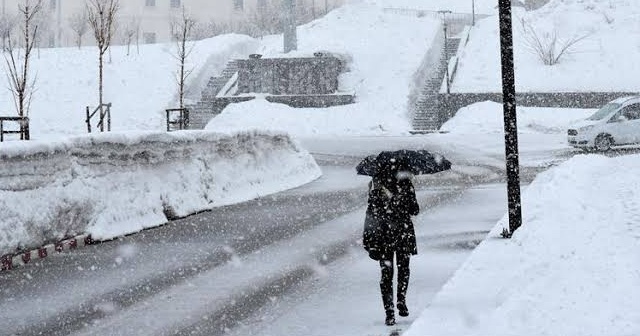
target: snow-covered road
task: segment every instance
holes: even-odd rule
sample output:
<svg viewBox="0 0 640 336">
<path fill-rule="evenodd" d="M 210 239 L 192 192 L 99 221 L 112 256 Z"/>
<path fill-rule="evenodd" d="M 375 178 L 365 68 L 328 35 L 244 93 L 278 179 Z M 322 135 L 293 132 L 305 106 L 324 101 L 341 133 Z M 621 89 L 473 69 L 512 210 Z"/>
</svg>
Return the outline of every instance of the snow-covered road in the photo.
<svg viewBox="0 0 640 336">
<path fill-rule="evenodd" d="M 324 177 L 302 187 L 248 202 L 219 208 L 182 219 L 174 223 L 123 238 L 46 258 L 24 267 L 0 274 L 0 280 L 3 284 L 0 306 L 4 316 L 0 321 L 2 333 L 26 335 L 37 334 L 64 335 L 72 333 L 85 334 L 159 334 L 177 332 L 220 333 L 235 327 L 242 318 L 260 315 L 260 309 L 274 303 L 271 299 L 316 283 L 322 274 L 330 274 L 343 267 L 347 269 L 345 281 L 357 276 L 351 263 L 366 256 L 357 249 L 357 240 L 361 229 L 368 178 L 354 175 L 352 170 L 358 157 L 318 155 L 317 160 L 322 166 Z M 473 184 L 502 179 L 493 167 L 468 167 L 437 176 L 418 177 L 417 184 L 423 208 L 432 208 L 435 204 L 452 202 L 463 190 Z M 415 288 L 423 288 L 419 281 L 427 281 L 436 284 L 445 282 L 456 263 L 442 263 L 443 269 L 435 270 L 428 249 L 443 250 L 434 245 L 446 246 L 455 235 L 441 232 L 441 238 L 428 238 L 439 231 L 428 230 L 423 237 L 426 265 L 437 277 L 420 275 L 421 266 L 416 266 Z M 374 281 L 370 308 L 379 304 L 376 288 L 375 264 L 360 263 L 374 267 L 362 274 L 362 281 Z M 377 315 L 363 312 L 362 317 L 376 322 Z M 467 251 L 453 248 L 453 258 Z M 485 225 L 495 224 L 496 213 Z M 482 236 L 476 234 L 471 237 L 474 242 Z M 487 229 L 483 227 L 470 230 L 475 232 Z M 412 305 L 421 306 L 421 301 L 416 300 Z M 371 286 L 363 286 L 366 294 Z M 425 297 L 416 293 L 415 298 Z"/>
<path fill-rule="evenodd" d="M 429 302 L 431 298 L 449 278 L 505 212 L 506 195 L 504 184 L 485 184 L 451 194 L 452 198 L 440 205 L 432 206 L 423 203 L 423 213 L 414 219 L 420 249 L 419 255 L 411 259 L 411 277 L 408 301 L 412 314 L 407 318 L 399 318 L 396 327 L 384 326 L 384 315 L 378 287 L 379 269 L 377 262 L 370 260 L 362 248 L 354 247 L 349 250 L 345 257 L 323 268 L 310 279 L 299 286 L 289 294 L 275 299 L 226 335 L 232 336 L 253 335 L 259 336 L 298 335 L 320 336 L 327 335 L 391 335 L 405 329 Z"/>
</svg>

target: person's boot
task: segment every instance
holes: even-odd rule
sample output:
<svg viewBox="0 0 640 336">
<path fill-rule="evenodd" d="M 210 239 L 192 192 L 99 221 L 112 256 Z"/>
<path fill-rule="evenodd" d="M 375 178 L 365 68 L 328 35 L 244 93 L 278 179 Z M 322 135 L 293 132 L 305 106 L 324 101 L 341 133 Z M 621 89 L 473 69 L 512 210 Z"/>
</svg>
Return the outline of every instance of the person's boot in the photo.
<svg viewBox="0 0 640 336">
<path fill-rule="evenodd" d="M 409 312 L 405 302 L 403 301 L 399 301 L 396 306 L 398 310 L 400 316 L 404 317 L 409 316 Z"/>
<path fill-rule="evenodd" d="M 390 310 L 386 310 L 386 314 L 385 323 L 387 326 L 391 326 L 395 325 L 396 321 L 395 322 L 394 310 L 392 309 Z"/>
</svg>

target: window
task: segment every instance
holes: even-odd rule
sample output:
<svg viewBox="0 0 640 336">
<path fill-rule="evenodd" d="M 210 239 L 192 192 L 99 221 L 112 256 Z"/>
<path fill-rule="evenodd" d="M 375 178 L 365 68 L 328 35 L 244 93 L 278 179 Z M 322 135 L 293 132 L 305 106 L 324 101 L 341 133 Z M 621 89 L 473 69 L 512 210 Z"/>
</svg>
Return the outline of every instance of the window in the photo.
<svg viewBox="0 0 640 336">
<path fill-rule="evenodd" d="M 147 32 L 143 33 L 143 43 L 146 44 L 151 44 L 156 43 L 156 33 L 154 32 Z"/>
<path fill-rule="evenodd" d="M 233 0 L 234 2 L 234 9 L 240 11 L 242 11 L 244 7 L 244 1 L 242 0 Z"/>
<path fill-rule="evenodd" d="M 173 8 L 180 8 L 181 6 L 181 0 L 171 0 L 170 3 L 170 7 Z"/>
<path fill-rule="evenodd" d="M 156 6 L 155 0 L 145 0 L 145 6 L 150 7 L 155 7 L 155 4 Z"/>
<path fill-rule="evenodd" d="M 636 103 L 637 104 L 632 104 L 623 108 L 622 111 L 622 116 L 623 116 L 628 120 L 633 120 L 640 119 L 640 104 Z"/>
</svg>

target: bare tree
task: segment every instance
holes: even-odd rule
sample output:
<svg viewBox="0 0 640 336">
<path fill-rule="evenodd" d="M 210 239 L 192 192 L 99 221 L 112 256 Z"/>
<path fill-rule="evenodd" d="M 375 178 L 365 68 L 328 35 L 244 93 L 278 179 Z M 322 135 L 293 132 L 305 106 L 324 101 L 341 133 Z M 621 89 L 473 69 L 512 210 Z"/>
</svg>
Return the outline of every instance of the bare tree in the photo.
<svg viewBox="0 0 640 336">
<path fill-rule="evenodd" d="M 119 7 L 118 0 L 88 0 L 86 6 L 88 22 L 94 34 L 99 53 L 99 107 L 102 108 L 103 102 L 103 77 L 104 55 L 109 48 L 113 37 L 115 33 L 115 25 L 116 17 Z"/>
<path fill-rule="evenodd" d="M 588 37 L 592 33 L 575 34 L 570 38 L 564 39 L 560 39 L 557 27 L 554 27 L 551 32 L 540 32 L 530 23 L 523 18 L 520 18 L 525 47 L 526 46 L 533 54 L 535 54 L 544 65 L 554 65 L 559 63 L 562 57 L 569 53 L 575 45 Z"/>
<path fill-rule="evenodd" d="M 182 12 L 182 16 L 171 23 L 171 28 L 172 36 L 177 44 L 177 52 L 175 56 L 179 63 L 179 68 L 176 79 L 178 85 L 179 107 L 184 109 L 185 84 L 187 77 L 191 74 L 192 70 L 185 69 L 186 60 L 192 50 L 193 46 L 189 47 L 188 48 L 187 43 L 192 37 L 192 33 L 196 22 L 192 17 L 188 15 L 183 7 Z"/>
<path fill-rule="evenodd" d="M 34 46 L 35 46 L 38 27 L 34 21 L 35 17 L 42 8 L 42 0 L 33 1 L 33 6 L 29 0 L 24 0 L 24 4 L 19 5 L 19 20 L 20 36 L 22 48 L 18 48 L 11 35 L 8 39 L 8 51 L 4 55 L 8 71 L 7 75 L 9 82 L 18 116 L 24 117 L 29 115 L 29 110 L 33 92 L 35 87 L 35 77 L 31 82 L 28 77 L 29 73 L 29 60 Z"/>
<path fill-rule="evenodd" d="M 251 32 L 249 28 L 244 29 L 253 36 L 263 36 L 265 35 L 281 33 L 282 31 L 281 17 L 282 11 L 279 5 L 274 5 L 271 3 L 262 2 L 250 15 L 248 21 L 244 24 L 246 25 L 250 24 L 254 26 L 258 33 Z"/>
<path fill-rule="evenodd" d="M 16 23 L 16 17 L 3 13 L 0 16 L 0 34 L 2 41 L 2 51 L 7 51 L 7 41 L 10 37 Z"/>
<path fill-rule="evenodd" d="M 73 30 L 75 34 L 76 44 L 80 50 L 82 43 L 82 39 L 89 29 L 88 16 L 86 9 L 82 9 L 82 10 L 73 14 L 69 19 L 69 27 Z"/>
<path fill-rule="evenodd" d="M 45 10 L 42 10 L 34 14 L 33 23 L 38 28 L 35 37 L 35 46 L 38 51 L 38 59 L 40 56 L 40 50 L 43 46 L 46 47 L 52 47 L 54 43 L 52 31 L 52 18 L 50 12 Z"/>
<path fill-rule="evenodd" d="M 200 22 L 197 22 L 193 29 L 193 39 L 198 40 L 232 32 L 231 25 L 224 23 L 219 23 L 213 19 L 208 20 L 210 21 L 204 23 Z"/>
<path fill-rule="evenodd" d="M 133 41 L 134 37 L 138 36 L 140 24 L 138 18 L 134 16 L 125 21 L 123 25 L 121 30 L 124 44 L 126 44 L 127 48 L 127 56 L 131 55 L 130 54 L 130 46 Z"/>
</svg>

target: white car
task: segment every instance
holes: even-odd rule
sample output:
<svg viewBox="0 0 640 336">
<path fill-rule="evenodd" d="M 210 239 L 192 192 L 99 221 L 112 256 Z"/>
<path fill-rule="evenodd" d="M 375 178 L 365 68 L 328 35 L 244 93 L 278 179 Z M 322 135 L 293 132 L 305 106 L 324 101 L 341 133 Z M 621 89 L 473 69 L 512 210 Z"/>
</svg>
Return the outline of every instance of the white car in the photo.
<svg viewBox="0 0 640 336">
<path fill-rule="evenodd" d="M 588 150 L 594 149 L 598 151 L 608 151 L 612 146 L 636 144 L 640 144 L 640 96 L 627 96 L 609 102 L 588 118 L 570 126 L 568 130 L 568 142 L 571 146 Z"/>
</svg>

